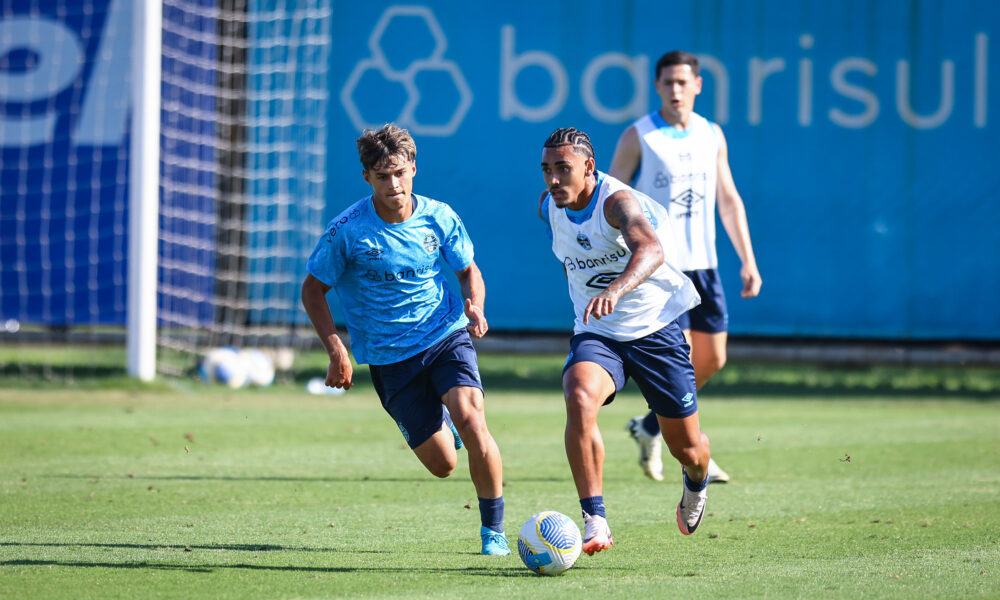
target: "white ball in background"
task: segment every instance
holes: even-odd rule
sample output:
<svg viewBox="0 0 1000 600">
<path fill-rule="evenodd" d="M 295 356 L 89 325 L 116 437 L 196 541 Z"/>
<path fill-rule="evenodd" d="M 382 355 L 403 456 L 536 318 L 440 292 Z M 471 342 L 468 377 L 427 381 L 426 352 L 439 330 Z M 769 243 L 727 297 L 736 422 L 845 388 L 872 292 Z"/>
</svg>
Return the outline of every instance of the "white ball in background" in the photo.
<svg viewBox="0 0 1000 600">
<path fill-rule="evenodd" d="M 277 371 L 288 371 L 292 369 L 295 357 L 295 351 L 289 347 L 279 347 L 272 350 L 273 354 L 272 357 L 274 366 Z"/>
<path fill-rule="evenodd" d="M 245 349 L 240 351 L 239 355 L 244 366 L 249 384 L 254 386 L 265 387 L 269 386 L 273 383 L 275 376 L 275 369 L 271 359 L 263 352 L 257 349 Z"/>
<path fill-rule="evenodd" d="M 214 348 L 206 354 L 199 368 L 199 374 L 203 381 L 211 383 L 220 383 L 232 388 L 243 387 L 247 382 L 247 369 L 237 350 L 231 347 Z"/>
</svg>

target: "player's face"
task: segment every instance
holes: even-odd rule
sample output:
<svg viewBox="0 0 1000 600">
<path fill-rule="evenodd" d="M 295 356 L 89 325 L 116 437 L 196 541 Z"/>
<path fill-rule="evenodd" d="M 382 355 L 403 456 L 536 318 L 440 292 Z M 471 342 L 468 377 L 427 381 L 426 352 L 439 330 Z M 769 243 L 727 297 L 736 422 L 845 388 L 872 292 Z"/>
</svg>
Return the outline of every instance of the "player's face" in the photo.
<svg viewBox="0 0 1000 600">
<path fill-rule="evenodd" d="M 687 115 L 693 110 L 695 98 L 701 91 L 702 85 L 702 77 L 694 75 L 690 65 L 674 65 L 662 68 L 654 84 L 657 93 L 661 99 L 664 110 L 671 114 L 678 115 Z"/>
<path fill-rule="evenodd" d="M 403 156 L 395 156 L 385 160 L 369 170 L 363 172 L 364 179 L 372 186 L 374 201 L 389 211 L 403 211 L 409 206 L 413 185 L 413 178 L 416 172 L 415 161 L 409 160 Z"/>
<path fill-rule="evenodd" d="M 572 146 L 568 145 L 555 148 L 543 148 L 541 167 L 546 186 L 556 206 L 561 208 L 582 203 L 584 207 L 589 199 L 586 194 L 588 173 L 593 172 L 595 167 L 594 159 L 575 153 Z"/>
</svg>

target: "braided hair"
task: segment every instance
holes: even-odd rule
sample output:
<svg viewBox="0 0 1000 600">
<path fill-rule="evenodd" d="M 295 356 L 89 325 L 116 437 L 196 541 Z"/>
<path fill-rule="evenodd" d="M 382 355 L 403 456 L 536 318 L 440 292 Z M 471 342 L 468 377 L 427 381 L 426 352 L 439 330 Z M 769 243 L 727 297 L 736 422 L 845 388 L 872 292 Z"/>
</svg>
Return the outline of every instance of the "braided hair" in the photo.
<svg viewBox="0 0 1000 600">
<path fill-rule="evenodd" d="M 584 132 L 572 127 L 556 129 L 549 137 L 543 145 L 544 148 L 555 148 L 565 146 L 572 146 L 573 152 L 592 159 L 595 157 L 594 150 L 589 136 Z"/>
</svg>

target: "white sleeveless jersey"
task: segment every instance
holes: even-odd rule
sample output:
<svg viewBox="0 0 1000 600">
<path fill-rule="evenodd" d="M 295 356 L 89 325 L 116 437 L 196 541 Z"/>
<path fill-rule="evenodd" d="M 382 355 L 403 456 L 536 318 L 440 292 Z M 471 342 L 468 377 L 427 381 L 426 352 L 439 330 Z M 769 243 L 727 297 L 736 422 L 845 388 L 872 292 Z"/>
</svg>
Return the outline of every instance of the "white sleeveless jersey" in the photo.
<svg viewBox="0 0 1000 600">
<path fill-rule="evenodd" d="M 676 252 L 669 250 L 676 245 L 666 222 L 668 216 L 665 210 L 649 198 L 609 175 L 598 173 L 598 186 L 580 224 L 572 221 L 565 208 L 557 208 L 550 195 L 546 197 L 547 217 L 552 233 L 552 250 L 565 267 L 570 297 L 575 309 L 574 333 L 590 332 L 620 341 L 634 340 L 659 330 L 699 303 L 700 298 L 692 283 L 674 264 Z M 604 207 L 607 197 L 621 190 L 629 190 L 638 199 L 655 230 L 664 249 L 665 262 L 646 280 L 621 298 L 612 313 L 599 319 L 590 316 L 587 324 L 583 324 L 583 312 L 590 300 L 607 287 L 623 272 L 632 255 L 618 229 L 613 228 L 606 220 Z"/>
<path fill-rule="evenodd" d="M 672 230 L 680 245 L 681 261 L 678 266 L 684 271 L 717 268 L 715 220 L 717 175 L 720 140 L 711 122 L 696 113 L 692 113 L 688 130 L 679 130 L 666 123 L 657 111 L 638 119 L 633 125 L 637 131 L 641 146 L 641 160 L 635 183 L 636 189 L 648 195 L 667 209 Z"/>
</svg>

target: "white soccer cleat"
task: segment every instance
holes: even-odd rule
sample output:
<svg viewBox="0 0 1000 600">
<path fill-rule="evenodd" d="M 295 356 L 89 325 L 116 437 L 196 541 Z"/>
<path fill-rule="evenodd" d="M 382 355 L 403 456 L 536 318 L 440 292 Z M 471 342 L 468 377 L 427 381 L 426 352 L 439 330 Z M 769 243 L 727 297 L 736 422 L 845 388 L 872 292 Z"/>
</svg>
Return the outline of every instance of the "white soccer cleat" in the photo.
<svg viewBox="0 0 1000 600">
<path fill-rule="evenodd" d="M 729 475 L 720 467 L 715 463 L 714 459 L 710 459 L 707 469 L 708 483 L 727 483 L 730 479 Z"/>
<path fill-rule="evenodd" d="M 639 446 L 639 464 L 647 476 L 656 481 L 664 480 L 663 472 L 661 436 L 657 435 L 650 435 L 642 426 L 644 416 L 638 416 L 631 419 L 627 426 L 627 430 Z"/>
<path fill-rule="evenodd" d="M 707 487 L 699 492 L 694 492 L 688 489 L 686 485 L 682 483 L 683 491 L 682 498 L 677 508 L 677 522 L 680 532 L 685 535 L 689 535 L 695 532 L 701 522 L 704 512 L 707 500 Z"/>
<path fill-rule="evenodd" d="M 584 513 L 584 518 L 585 524 L 582 548 L 582 551 L 591 556 L 595 553 L 609 548 L 614 545 L 613 539 L 611 533 L 610 528 L 605 517 Z"/>
</svg>

